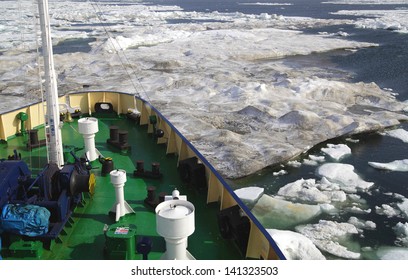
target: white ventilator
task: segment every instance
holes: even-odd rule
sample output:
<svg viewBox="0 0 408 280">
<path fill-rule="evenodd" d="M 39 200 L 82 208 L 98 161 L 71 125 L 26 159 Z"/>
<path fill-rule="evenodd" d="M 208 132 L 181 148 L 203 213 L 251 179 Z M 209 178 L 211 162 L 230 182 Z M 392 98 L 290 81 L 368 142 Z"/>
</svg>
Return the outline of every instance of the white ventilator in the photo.
<svg viewBox="0 0 408 280">
<path fill-rule="evenodd" d="M 86 117 L 88 118 L 82 118 L 78 120 L 78 129 L 79 133 L 83 136 L 84 140 L 85 148 L 85 152 L 89 161 L 93 161 L 97 159 L 98 155 L 97 151 L 95 147 L 95 134 L 99 131 L 98 126 L 98 121 L 96 118 L 90 117 Z"/>
<path fill-rule="evenodd" d="M 165 238 L 166 244 L 166 251 L 161 258 L 165 260 L 190 260 L 195 259 L 187 250 L 187 239 L 195 230 L 195 208 L 193 204 L 185 200 L 173 199 L 162 202 L 155 208 L 156 216 L 156 229 L 159 235 Z"/>
<path fill-rule="evenodd" d="M 118 169 L 110 172 L 110 176 L 111 182 L 113 185 L 115 189 L 116 201 L 112 208 L 111 207 L 111 212 L 117 213 L 116 214 L 116 218 L 115 220 L 117 221 L 123 216 L 127 214 L 134 213 L 135 213 L 133 209 L 131 207 L 124 199 L 124 186 L 127 179 L 126 178 L 126 171 L 124 170 Z"/>
</svg>

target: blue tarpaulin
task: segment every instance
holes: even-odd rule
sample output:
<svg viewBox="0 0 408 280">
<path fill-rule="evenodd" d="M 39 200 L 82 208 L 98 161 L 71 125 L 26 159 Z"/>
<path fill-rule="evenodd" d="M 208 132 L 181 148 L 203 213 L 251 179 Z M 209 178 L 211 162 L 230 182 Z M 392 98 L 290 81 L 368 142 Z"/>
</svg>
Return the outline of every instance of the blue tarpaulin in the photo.
<svg viewBox="0 0 408 280">
<path fill-rule="evenodd" d="M 7 204 L 3 207 L 0 219 L 0 230 L 28 236 L 38 236 L 47 233 L 48 231 L 50 212 L 46 208 L 36 205 Z"/>
</svg>

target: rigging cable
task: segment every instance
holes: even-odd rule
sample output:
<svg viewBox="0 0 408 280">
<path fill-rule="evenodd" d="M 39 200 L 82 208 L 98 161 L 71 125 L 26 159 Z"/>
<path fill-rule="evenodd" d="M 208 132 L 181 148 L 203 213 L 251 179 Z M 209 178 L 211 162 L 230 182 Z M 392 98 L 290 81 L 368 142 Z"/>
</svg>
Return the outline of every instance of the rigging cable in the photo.
<svg viewBox="0 0 408 280">
<path fill-rule="evenodd" d="M 39 14 L 36 12 L 32 13 L 35 15 L 34 20 L 35 38 L 36 48 L 37 70 L 39 84 L 40 88 L 41 104 L 43 104 L 43 106 L 38 105 L 37 110 L 38 108 L 37 116 L 43 116 L 44 118 L 44 135 L 46 142 L 46 148 L 48 152 L 48 146 L 47 127 L 46 121 L 47 117 L 45 115 L 46 110 L 44 109 L 45 105 L 44 95 L 44 91 L 41 73 L 42 72 L 41 67 L 41 63 L 40 59 L 41 57 L 40 50 L 40 46 L 39 39 L 41 38 L 41 34 L 39 28 Z M 34 4 L 33 7 L 34 11 L 39 9 Z M 47 162 L 49 162 L 49 154 L 47 151 Z M 38 153 L 40 153 L 40 149 L 38 149 Z M 37 165 L 40 166 L 40 163 Z M 40 158 L 40 156 L 37 157 Z"/>
<path fill-rule="evenodd" d="M 99 22 L 103 28 L 104 31 L 108 37 L 108 39 L 114 49 L 116 54 L 117 54 L 121 64 L 126 73 L 129 78 L 132 85 L 135 90 L 135 95 L 140 98 L 140 93 L 139 93 L 135 84 L 133 81 L 132 77 L 124 63 L 119 53 L 121 50 L 124 57 L 124 58 L 131 69 L 133 74 L 138 82 L 141 88 L 141 90 L 146 98 L 149 99 L 149 97 L 143 85 L 140 80 L 140 79 L 136 74 L 136 72 L 134 68 L 130 62 L 119 42 L 117 40 L 116 42 L 119 47 L 118 51 L 117 47 L 114 42 L 114 39 L 110 34 L 107 27 L 102 18 L 103 11 L 102 11 L 98 2 L 99 1 L 88 1 L 94 9 Z"/>
<path fill-rule="evenodd" d="M 21 45 L 19 48 L 23 56 L 22 65 L 30 65 L 31 56 L 26 56 L 25 54 L 29 55 L 31 51 L 27 43 L 29 39 L 27 35 L 32 35 L 32 32 L 26 32 L 29 30 L 31 23 L 34 27 L 35 30 L 34 35 L 34 41 L 36 41 L 36 47 L 37 51 L 36 60 L 40 84 L 40 87 L 42 87 L 41 81 L 40 70 L 39 58 L 38 51 L 39 51 L 37 37 L 38 32 L 37 27 L 36 16 L 33 22 L 32 20 L 30 25 L 28 22 L 24 22 L 26 17 L 24 16 L 26 15 L 23 11 L 22 1 L 20 0 L 18 2 L 19 18 L 21 19 L 20 23 L 25 23 L 19 25 L 20 37 Z M 29 166 L 33 169 L 33 153 L 32 149 L 29 149 Z M 30 90 L 28 85 L 31 83 L 25 81 L 24 88 L 25 94 L 29 95 Z M 30 136 L 26 134 L 22 130 L 23 139 L 30 141 Z M 40 149 L 37 152 L 37 166 L 40 166 Z M 26 80 L 29 75 L 29 71 L 30 67 L 27 67 L 27 69 L 24 73 Z M 35 11 L 35 3 L 31 2 L 31 9 Z M 28 114 L 29 119 L 33 118 L 32 114 Z M 36 108 L 40 109 L 41 105 Z M 37 115 L 40 115 L 39 112 L 37 112 Z M 35 69 L 35 67 L 32 68 Z M 30 124 L 31 127 L 31 121 Z M 32 129 L 32 127 L 29 128 Z"/>
</svg>

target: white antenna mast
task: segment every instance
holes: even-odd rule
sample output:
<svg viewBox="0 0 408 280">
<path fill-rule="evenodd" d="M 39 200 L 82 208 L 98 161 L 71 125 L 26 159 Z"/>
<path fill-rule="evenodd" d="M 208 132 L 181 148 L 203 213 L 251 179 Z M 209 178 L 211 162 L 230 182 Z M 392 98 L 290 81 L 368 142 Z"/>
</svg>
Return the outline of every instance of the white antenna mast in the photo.
<svg viewBox="0 0 408 280">
<path fill-rule="evenodd" d="M 38 8 L 39 8 L 43 56 L 44 60 L 44 66 L 46 85 L 45 89 L 46 93 L 47 112 L 46 115 L 46 124 L 48 143 L 47 147 L 49 163 L 55 163 L 61 168 L 64 163 L 60 124 L 60 116 L 58 100 L 58 95 L 56 75 L 54 67 L 53 53 L 50 28 L 50 22 L 48 8 L 48 0 L 38 0 Z"/>
</svg>

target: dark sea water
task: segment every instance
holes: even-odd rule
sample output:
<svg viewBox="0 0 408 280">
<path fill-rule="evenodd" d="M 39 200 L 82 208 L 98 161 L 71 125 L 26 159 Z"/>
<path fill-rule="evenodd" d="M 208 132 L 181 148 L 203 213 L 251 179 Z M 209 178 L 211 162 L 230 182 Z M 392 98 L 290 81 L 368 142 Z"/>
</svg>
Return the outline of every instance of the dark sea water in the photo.
<svg viewBox="0 0 408 280">
<path fill-rule="evenodd" d="M 151 3 L 165 5 L 176 5 L 181 7 L 186 11 L 209 12 L 217 11 L 220 12 L 240 12 L 248 14 L 260 14 L 262 13 L 277 14 L 288 16 L 297 16 L 317 18 L 352 18 L 329 14 L 350 6 L 331 4 L 321 4 L 325 1 L 317 0 L 206 0 L 202 1 L 194 0 L 154 0 L 149 2 Z M 353 9 L 357 10 L 364 9 L 378 9 L 378 5 L 353 5 Z M 281 3 L 283 5 L 248 5 L 248 3 L 270 3 L 277 4 Z M 381 9 L 393 9 L 397 5 L 381 5 Z"/>
<path fill-rule="evenodd" d="M 345 143 L 352 149 L 352 155 L 342 159 L 341 163 L 353 164 L 357 173 L 366 181 L 375 182 L 371 192 L 359 194 L 365 199 L 372 212 L 364 215 L 352 214 L 345 214 L 330 218 L 339 222 L 346 222 L 352 215 L 364 220 L 370 220 L 376 223 L 376 230 L 366 230 L 363 235 L 356 236 L 355 241 L 362 247 L 370 247 L 375 249 L 381 246 L 395 246 L 396 237 L 392 228 L 399 222 L 406 223 L 406 219 L 400 216 L 390 218 L 386 216 L 376 214 L 375 207 L 383 204 L 394 205 L 402 201 L 389 194 L 398 194 L 408 198 L 408 172 L 394 172 L 377 170 L 368 165 L 368 161 L 383 162 L 390 162 L 395 160 L 408 159 L 408 144 L 398 139 L 382 135 L 376 132 L 357 136 L 353 138 L 360 140 L 356 143 L 351 143 L 341 138 L 332 140 L 312 148 L 308 154 L 322 155 L 320 149 L 328 143 Z M 378 43 L 379 47 L 363 49 L 353 53 L 347 52 L 334 52 L 322 54 L 314 54 L 309 57 L 301 57 L 287 58 L 287 63 L 301 67 L 315 66 L 320 63 L 331 68 L 329 72 L 337 70 L 347 71 L 352 82 L 374 82 L 383 88 L 389 88 L 398 94 L 397 99 L 403 101 L 408 100 L 408 34 L 401 34 L 387 30 L 360 29 L 348 25 L 346 26 L 332 26 L 323 28 L 303 30 L 308 33 L 326 32 L 334 33 L 340 30 L 348 33 L 350 40 Z M 330 14 L 340 10 L 393 10 L 399 7 L 408 8 L 408 4 L 404 5 L 344 5 L 322 4 L 320 0 L 267 0 L 208 0 L 204 1 L 188 0 L 154 0 L 150 3 L 168 5 L 177 5 L 188 11 L 210 12 L 214 11 L 225 12 L 239 12 L 251 14 L 258 14 L 262 13 L 319 18 L 354 18 Z M 266 193 L 273 194 L 281 187 L 288 183 L 301 179 L 317 178 L 315 174 L 316 166 L 303 165 L 299 168 L 285 168 L 289 174 L 282 176 L 273 176 L 273 172 L 282 168 L 268 168 L 256 174 L 230 182 L 234 187 L 239 188 L 253 185 L 264 187 Z M 282 3 L 290 3 L 294 5 L 273 6 L 269 5 L 241 5 L 249 2 Z M 369 259 L 378 257 L 366 253 L 363 258 Z M 408 130 L 408 124 L 404 123 L 399 127 Z"/>
</svg>

